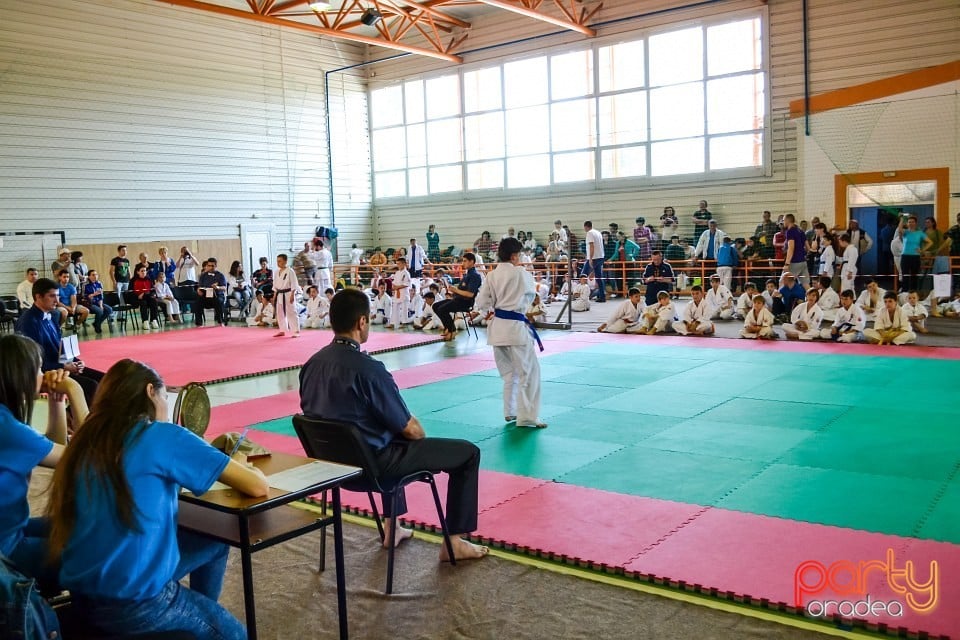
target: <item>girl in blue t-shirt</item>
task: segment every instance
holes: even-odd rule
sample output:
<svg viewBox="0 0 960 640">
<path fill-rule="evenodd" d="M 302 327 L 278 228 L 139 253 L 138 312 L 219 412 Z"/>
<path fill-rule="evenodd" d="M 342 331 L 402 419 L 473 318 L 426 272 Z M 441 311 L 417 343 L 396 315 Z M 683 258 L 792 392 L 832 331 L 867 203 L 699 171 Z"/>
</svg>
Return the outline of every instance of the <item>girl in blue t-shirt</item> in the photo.
<svg viewBox="0 0 960 640">
<path fill-rule="evenodd" d="M 182 486 L 196 494 L 206 493 L 217 479 L 244 493 L 262 498 L 269 489 L 263 473 L 231 459 L 183 427 L 157 420 L 168 415 L 167 392 L 159 375 L 145 364 L 124 358 L 111 367 L 102 380 L 88 418 L 66 452 L 55 473 L 48 508 L 51 521 L 50 554 L 61 554 L 60 583 L 71 591 L 86 624 L 104 634 L 136 634 L 166 631 L 185 631 L 206 639 L 243 640 L 247 635 L 241 623 L 218 604 L 229 547 L 177 528 L 178 496 Z M 181 586 L 178 579 L 190 574 L 190 589 Z"/>
<path fill-rule="evenodd" d="M 919 289 L 919 275 L 921 268 L 921 254 L 926 251 L 931 243 L 925 232 L 918 229 L 918 218 L 914 215 L 902 214 L 895 234 L 902 238 L 903 244 L 903 253 L 901 259 L 901 268 L 904 278 L 904 282 L 901 291 L 910 291 Z"/>
<path fill-rule="evenodd" d="M 68 398 L 76 425 L 86 417 L 87 407 L 81 387 L 62 369 L 41 373 L 41 348 L 30 338 L 17 335 L 0 335 L 0 553 L 13 561 L 22 573 L 38 579 L 43 587 L 55 587 L 58 567 L 46 563 L 47 554 L 46 537 L 47 524 L 43 518 L 30 518 L 28 492 L 32 470 L 38 465 L 53 467 L 60 461 L 67 435 L 66 402 Z M 38 433 L 30 426 L 36 397 L 39 391 L 47 391 L 49 409 L 46 437 Z"/>
</svg>

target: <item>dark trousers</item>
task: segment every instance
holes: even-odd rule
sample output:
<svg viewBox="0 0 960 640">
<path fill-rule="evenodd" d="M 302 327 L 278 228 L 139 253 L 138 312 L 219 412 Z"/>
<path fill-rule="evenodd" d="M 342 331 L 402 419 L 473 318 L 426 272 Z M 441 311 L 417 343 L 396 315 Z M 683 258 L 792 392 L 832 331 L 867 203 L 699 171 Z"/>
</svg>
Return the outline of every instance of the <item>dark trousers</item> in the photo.
<svg viewBox="0 0 960 640">
<path fill-rule="evenodd" d="M 901 260 L 901 265 L 903 280 L 901 287 L 901 291 L 905 291 L 918 290 L 919 286 L 919 274 L 921 270 L 921 257 L 918 255 L 902 255 Z"/>
<path fill-rule="evenodd" d="M 105 373 L 85 366 L 82 373 L 71 374 L 70 377 L 76 381 L 82 389 L 88 405 L 92 405 L 93 399 L 99 384 Z"/>
<path fill-rule="evenodd" d="M 593 272 L 597 285 L 597 302 L 605 302 L 605 283 L 603 277 L 603 268 L 604 258 L 598 258 L 585 262 L 581 275 L 588 275 Z"/>
<path fill-rule="evenodd" d="M 405 476 L 420 471 L 440 472 L 447 473 L 449 477 L 447 488 L 445 515 L 450 535 L 473 532 L 477 527 L 478 511 L 478 486 L 480 451 L 473 443 L 465 440 L 441 438 L 425 438 L 413 441 L 402 440 L 393 442 L 377 452 L 375 456 L 383 484 L 387 486 Z M 392 514 L 389 496 L 383 496 L 384 517 L 400 516 L 407 512 L 404 490 L 399 489 L 397 514 Z"/>
<path fill-rule="evenodd" d="M 204 308 L 214 308 L 214 317 L 217 324 L 225 323 L 224 316 L 225 296 L 217 295 L 211 298 L 203 296 L 199 297 L 196 303 L 196 307 L 194 311 L 195 322 L 196 326 L 201 326 L 204 322 Z"/>
<path fill-rule="evenodd" d="M 446 330 L 451 333 L 455 333 L 456 329 L 453 317 L 455 313 L 470 311 L 473 306 L 473 299 L 469 299 L 459 296 L 453 299 L 443 300 L 435 303 L 432 308 Z"/>
<path fill-rule="evenodd" d="M 159 310 L 157 300 L 154 294 L 148 293 L 142 296 L 138 302 L 142 321 L 147 322 L 149 317 L 149 321 L 157 321 L 159 314 Z"/>
</svg>

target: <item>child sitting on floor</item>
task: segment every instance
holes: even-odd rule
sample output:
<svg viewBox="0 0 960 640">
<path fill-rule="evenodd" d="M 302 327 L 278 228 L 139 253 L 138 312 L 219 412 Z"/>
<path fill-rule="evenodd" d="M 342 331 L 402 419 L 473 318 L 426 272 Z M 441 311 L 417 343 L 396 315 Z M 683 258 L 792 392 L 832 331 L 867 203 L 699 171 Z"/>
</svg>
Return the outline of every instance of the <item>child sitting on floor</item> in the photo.
<svg viewBox="0 0 960 640">
<path fill-rule="evenodd" d="M 919 302 L 919 297 L 917 291 L 910 291 L 907 296 L 907 301 L 902 308 L 908 319 L 911 327 L 915 332 L 923 334 L 929 333 L 926 327 L 926 319 L 928 316 L 928 312 L 925 306 Z"/>
<path fill-rule="evenodd" d="M 630 332 L 630 329 L 636 327 L 641 313 L 644 309 L 644 305 L 642 295 L 638 288 L 631 288 L 628 292 L 628 298 L 618 305 L 614 312 L 607 321 L 599 326 L 597 332 L 618 333 Z"/>
<path fill-rule="evenodd" d="M 436 299 L 436 294 L 431 290 L 425 293 L 423 297 L 424 300 L 423 307 L 418 318 L 413 321 L 413 328 L 421 330 L 434 330 L 442 328 L 442 324 L 436 315 L 433 310 L 433 306 Z"/>
<path fill-rule="evenodd" d="M 756 286 L 753 282 L 747 282 L 744 287 L 744 292 L 739 297 L 736 305 L 736 309 L 734 315 L 734 319 L 742 321 L 752 308 L 752 299 L 758 293 Z"/>
<path fill-rule="evenodd" d="M 546 312 L 541 300 L 541 296 L 537 294 L 529 308 L 527 309 L 526 316 L 531 323 L 546 322 Z"/>
<path fill-rule="evenodd" d="M 636 333 L 652 335 L 669 331 L 672 327 L 672 323 L 677 320 L 675 307 L 671 299 L 670 292 L 662 291 L 657 294 L 657 304 L 647 307 L 643 313 L 639 326 L 635 329 Z"/>
<path fill-rule="evenodd" d="M 766 308 L 765 300 L 760 296 L 756 296 L 753 301 L 753 307 L 747 314 L 744 320 L 744 326 L 740 333 L 740 338 L 755 339 L 776 339 L 776 335 L 773 329 L 774 318 L 772 312 Z"/>
<path fill-rule="evenodd" d="M 275 313 L 273 302 L 273 292 L 262 293 L 262 305 L 259 312 L 254 319 L 254 324 L 259 327 L 269 327 L 276 326 Z M 259 301 L 261 296 L 257 296 Z"/>
</svg>

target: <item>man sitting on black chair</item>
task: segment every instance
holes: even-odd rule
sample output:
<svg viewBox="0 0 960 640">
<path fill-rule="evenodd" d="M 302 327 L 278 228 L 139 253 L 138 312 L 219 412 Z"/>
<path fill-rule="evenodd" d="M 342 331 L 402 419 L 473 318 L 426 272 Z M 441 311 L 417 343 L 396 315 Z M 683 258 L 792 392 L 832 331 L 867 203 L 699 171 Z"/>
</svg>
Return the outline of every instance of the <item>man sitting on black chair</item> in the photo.
<svg viewBox="0 0 960 640">
<path fill-rule="evenodd" d="M 225 300 L 227 284 L 225 276 L 216 269 L 217 262 L 213 257 L 203 262 L 203 271 L 199 277 L 198 290 L 198 299 L 194 313 L 196 327 L 204 324 L 204 308 L 213 307 L 215 322 L 226 327 L 227 321 L 225 314 L 226 305 Z"/>
<path fill-rule="evenodd" d="M 329 318 L 335 337 L 331 344 L 320 350 L 307 361 L 300 374 L 301 410 L 308 417 L 354 424 L 372 449 L 381 477 L 398 479 L 417 471 L 444 472 L 449 475 L 446 504 L 446 519 L 456 560 L 479 558 L 487 554 L 487 548 L 470 543 L 458 535 L 473 532 L 477 526 L 480 449 L 466 440 L 427 437 L 421 424 L 409 411 L 392 376 L 381 362 L 361 351 L 361 344 L 367 340 L 369 333 L 370 300 L 364 293 L 355 289 L 344 289 L 335 295 L 330 305 Z M 403 490 L 399 489 L 398 513 L 390 513 L 390 500 L 384 500 L 384 545 L 388 546 L 395 518 L 406 512 Z M 412 536 L 412 530 L 397 527 L 396 543 Z M 446 546 L 441 546 L 440 560 L 449 560 Z"/>
<path fill-rule="evenodd" d="M 476 296 L 482 283 L 482 279 L 476 269 L 476 256 L 468 251 L 462 258 L 463 275 L 459 285 L 455 287 L 449 287 L 448 290 L 453 297 L 449 299 L 436 302 L 433 307 L 434 312 L 444 327 L 441 332 L 442 340 L 449 341 L 455 339 L 457 332 L 452 314 L 469 311 L 473 308 Z"/>
</svg>

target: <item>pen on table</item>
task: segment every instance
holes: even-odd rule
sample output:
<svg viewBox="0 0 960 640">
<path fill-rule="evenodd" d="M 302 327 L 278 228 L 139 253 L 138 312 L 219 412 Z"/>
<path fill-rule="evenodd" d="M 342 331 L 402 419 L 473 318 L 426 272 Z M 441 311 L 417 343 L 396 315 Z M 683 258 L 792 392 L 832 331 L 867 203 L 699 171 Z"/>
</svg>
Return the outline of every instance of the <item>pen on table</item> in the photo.
<svg viewBox="0 0 960 640">
<path fill-rule="evenodd" d="M 249 426 L 245 427 L 234 446 L 232 450 L 230 451 L 229 456 L 231 457 L 236 454 L 240 446 L 245 439 L 249 430 Z"/>
</svg>

